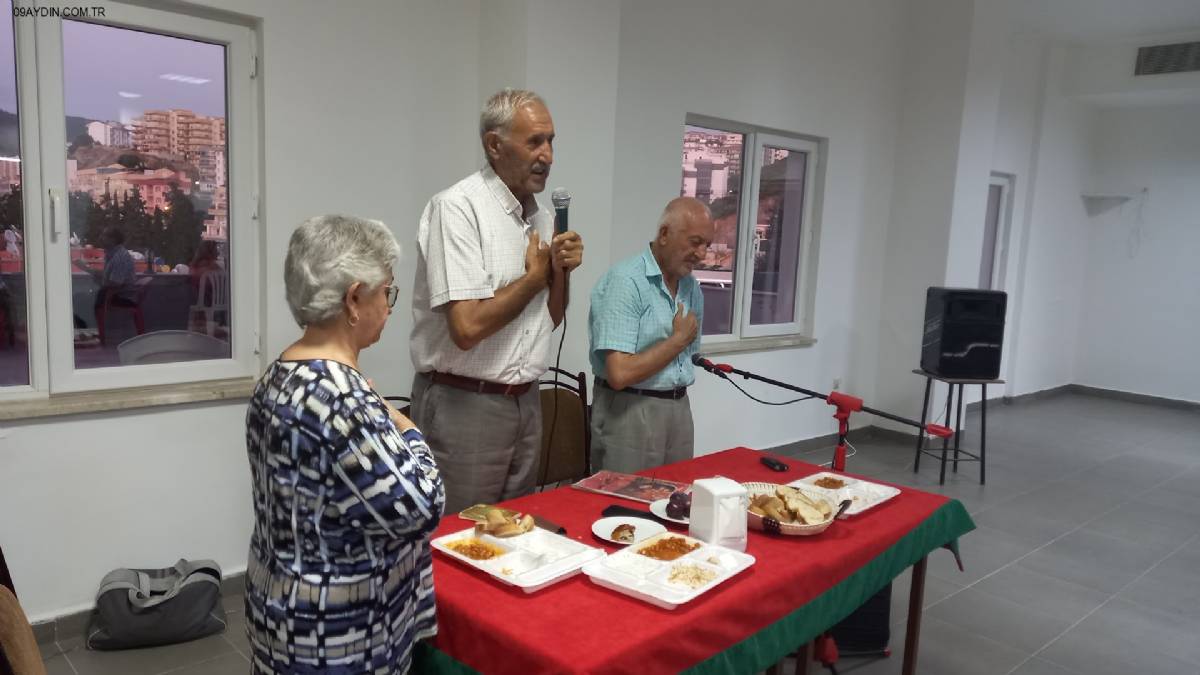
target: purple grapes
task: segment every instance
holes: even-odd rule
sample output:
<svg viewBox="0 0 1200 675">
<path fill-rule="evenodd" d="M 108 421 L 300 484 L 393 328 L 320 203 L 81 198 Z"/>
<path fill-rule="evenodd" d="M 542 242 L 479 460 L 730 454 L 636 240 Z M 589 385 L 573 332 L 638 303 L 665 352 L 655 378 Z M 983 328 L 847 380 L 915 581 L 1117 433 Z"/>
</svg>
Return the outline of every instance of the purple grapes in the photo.
<svg viewBox="0 0 1200 675">
<path fill-rule="evenodd" d="M 670 497 L 666 506 L 666 512 L 669 517 L 675 519 L 684 519 L 689 517 L 691 505 L 691 493 L 675 492 Z"/>
</svg>

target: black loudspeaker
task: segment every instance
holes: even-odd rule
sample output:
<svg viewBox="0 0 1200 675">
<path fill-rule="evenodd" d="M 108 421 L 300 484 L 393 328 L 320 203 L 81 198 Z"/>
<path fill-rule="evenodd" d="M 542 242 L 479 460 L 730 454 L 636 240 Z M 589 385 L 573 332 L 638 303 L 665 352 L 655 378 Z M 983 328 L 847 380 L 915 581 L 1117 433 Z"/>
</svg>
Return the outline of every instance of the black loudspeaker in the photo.
<svg viewBox="0 0 1200 675">
<path fill-rule="evenodd" d="M 892 585 L 890 581 L 885 587 L 831 630 L 839 651 L 844 656 L 852 656 L 858 654 L 875 654 L 887 651 L 890 638 L 890 610 Z"/>
<path fill-rule="evenodd" d="M 941 377 L 963 379 L 996 379 L 999 375 L 1006 309 L 1006 293 L 1001 291 L 956 288 L 930 287 L 927 292 L 923 338 L 920 364 L 923 370 Z"/>
</svg>

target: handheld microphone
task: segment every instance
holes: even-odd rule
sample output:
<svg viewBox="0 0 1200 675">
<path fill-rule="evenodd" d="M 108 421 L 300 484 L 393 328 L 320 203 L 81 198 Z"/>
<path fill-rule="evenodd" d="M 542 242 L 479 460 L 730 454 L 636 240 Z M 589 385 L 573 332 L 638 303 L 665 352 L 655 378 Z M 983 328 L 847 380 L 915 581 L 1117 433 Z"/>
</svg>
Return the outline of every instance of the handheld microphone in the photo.
<svg viewBox="0 0 1200 675">
<path fill-rule="evenodd" d="M 566 188 L 558 187 L 553 190 L 551 198 L 555 211 L 555 234 L 564 234 L 568 229 L 568 208 L 571 200 L 571 196 Z"/>
</svg>

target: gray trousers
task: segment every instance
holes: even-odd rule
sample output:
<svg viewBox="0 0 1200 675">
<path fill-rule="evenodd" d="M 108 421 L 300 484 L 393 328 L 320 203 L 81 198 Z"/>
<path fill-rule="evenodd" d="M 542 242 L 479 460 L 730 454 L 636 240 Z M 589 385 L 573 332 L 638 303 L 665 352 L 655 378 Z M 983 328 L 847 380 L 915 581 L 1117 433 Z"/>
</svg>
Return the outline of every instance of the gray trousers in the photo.
<svg viewBox="0 0 1200 675">
<path fill-rule="evenodd" d="M 615 391 L 606 387 L 595 386 L 592 416 L 592 471 L 604 469 L 625 473 L 630 473 L 692 458 L 694 449 L 694 426 L 688 397 L 675 400 L 654 398 L 633 393 Z"/>
<path fill-rule="evenodd" d="M 532 493 L 534 489 L 542 434 L 541 410 L 539 388 L 535 386 L 518 398 L 496 394 L 480 394 L 432 382 L 428 375 L 416 374 L 412 390 L 412 420 L 421 430 L 434 455 L 445 488 L 447 517 L 477 503 L 491 504 Z"/>
</svg>

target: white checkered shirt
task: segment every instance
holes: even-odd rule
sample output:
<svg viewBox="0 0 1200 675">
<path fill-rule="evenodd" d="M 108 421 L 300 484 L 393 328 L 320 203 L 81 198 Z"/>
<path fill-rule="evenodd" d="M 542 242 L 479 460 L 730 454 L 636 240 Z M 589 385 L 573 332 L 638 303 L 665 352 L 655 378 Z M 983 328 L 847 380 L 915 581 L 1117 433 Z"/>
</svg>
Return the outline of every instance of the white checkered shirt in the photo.
<svg viewBox="0 0 1200 675">
<path fill-rule="evenodd" d="M 486 167 L 434 196 L 423 211 L 418 230 L 418 257 L 413 296 L 413 328 L 410 340 L 411 357 L 417 372 L 439 371 L 504 384 L 518 384 L 534 381 L 545 372 L 553 324 L 547 305 L 548 289 L 538 293 L 515 319 L 468 351 L 459 350 L 450 337 L 446 303 L 453 301 L 493 298 L 495 292 L 525 275 L 525 251 L 533 228 L 547 245 L 553 236 L 553 213 L 539 204 L 532 214 L 523 219 L 520 203 L 490 167 Z"/>
</svg>

